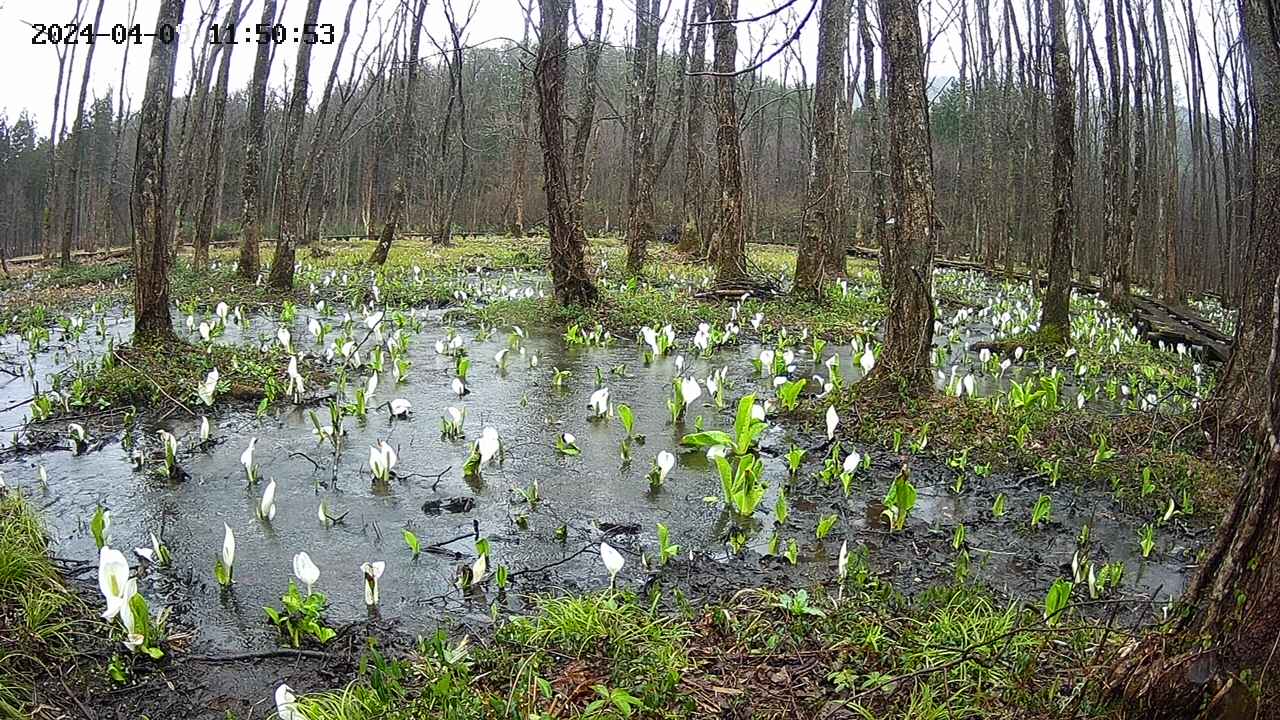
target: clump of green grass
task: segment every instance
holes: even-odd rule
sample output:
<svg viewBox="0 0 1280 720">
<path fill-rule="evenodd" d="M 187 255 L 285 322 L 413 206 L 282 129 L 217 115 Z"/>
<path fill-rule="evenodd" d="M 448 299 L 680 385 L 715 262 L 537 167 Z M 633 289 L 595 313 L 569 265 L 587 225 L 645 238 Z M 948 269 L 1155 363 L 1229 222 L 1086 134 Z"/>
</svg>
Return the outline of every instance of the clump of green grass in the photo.
<svg viewBox="0 0 1280 720">
<path fill-rule="evenodd" d="M 413 659 L 390 662 L 376 653 L 361 663 L 362 678 L 342 690 L 303 697 L 301 704 L 311 720 L 368 720 L 379 716 L 403 720 L 523 720 L 530 717 L 699 719 L 714 711 L 723 717 L 819 717 L 839 706 L 853 717 L 891 717 L 918 720 L 940 717 L 1004 718 L 1053 716 L 1064 691 L 1079 693 L 1082 716 L 1108 711 L 1105 702 L 1086 696 L 1079 667 L 1096 658 L 1108 632 L 1101 625 L 1085 620 L 1071 627 L 1050 628 L 1039 607 L 1001 602 L 979 586 L 960 584 L 928 590 L 909 600 L 864 574 L 851 577 L 839 600 L 820 589 L 814 592 L 741 591 L 726 605 L 709 605 L 691 614 L 659 609 L 630 595 L 601 594 L 537 600 L 531 613 L 499 628 L 490 642 L 476 646 L 447 639 L 443 632 L 421 642 Z"/>
<path fill-rule="evenodd" d="M 49 557 L 47 539 L 38 517 L 18 492 L 0 490 L 0 717 L 11 718 L 28 717 L 24 708 L 29 701 L 32 688 L 47 667 L 56 665 L 60 658 L 70 655 L 91 621 L 87 610 L 65 585 Z"/>
<path fill-rule="evenodd" d="M 62 384 L 73 389 L 68 394 L 70 407 L 75 411 L 85 408 L 140 408 L 180 402 L 195 410 L 199 402 L 195 390 L 212 368 L 218 368 L 221 378 L 216 401 L 273 401 L 285 395 L 289 355 L 275 345 L 264 351 L 253 345 L 200 347 L 182 342 L 142 345 L 129 345 L 116 348 L 96 365 L 85 368 L 75 378 L 63 380 Z M 299 368 L 307 380 L 308 388 L 324 384 L 325 375 L 310 363 L 302 362 Z"/>
</svg>

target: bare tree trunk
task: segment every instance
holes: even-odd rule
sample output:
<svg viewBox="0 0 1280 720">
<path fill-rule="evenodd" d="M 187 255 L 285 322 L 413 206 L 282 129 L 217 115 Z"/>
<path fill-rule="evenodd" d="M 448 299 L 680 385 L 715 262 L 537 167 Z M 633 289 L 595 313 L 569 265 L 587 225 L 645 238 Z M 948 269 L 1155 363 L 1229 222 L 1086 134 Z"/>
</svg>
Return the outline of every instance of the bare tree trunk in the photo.
<svg viewBox="0 0 1280 720">
<path fill-rule="evenodd" d="M 518 112 L 520 133 L 511 144 L 512 154 L 512 180 L 511 193 L 512 215 L 509 225 L 509 233 L 514 237 L 525 237 L 525 216 L 528 164 L 528 146 L 532 140 L 531 115 L 530 111 L 531 79 L 522 77 L 520 83 Z M 530 19 L 526 13 L 521 48 L 529 47 Z"/>
<path fill-rule="evenodd" d="M 635 23 L 635 45 L 632 62 L 632 78 L 634 85 L 631 103 L 632 109 L 630 121 L 632 201 L 628 209 L 626 273 L 633 276 L 642 274 L 648 246 L 655 238 L 654 222 L 655 210 L 654 204 L 656 120 L 658 36 L 661 10 L 660 0 L 636 0 Z"/>
<path fill-rule="evenodd" d="M 731 282 L 747 278 L 743 206 L 744 202 L 739 121 L 735 91 L 736 82 L 737 28 L 733 21 L 737 19 L 738 0 L 714 0 L 713 29 L 714 50 L 713 71 L 715 78 L 714 104 L 717 122 L 716 141 L 720 198 L 717 225 L 712 244 L 713 257 L 717 270 L 717 282 Z"/>
<path fill-rule="evenodd" d="M 1142 201 L 1145 190 L 1145 178 L 1147 158 L 1145 81 L 1147 74 L 1145 39 L 1145 16 L 1135 16 L 1131 0 L 1123 0 L 1133 43 L 1134 63 L 1133 90 L 1133 106 L 1134 110 L 1132 175 L 1127 222 L 1123 237 L 1123 267 L 1111 267 L 1111 293 L 1114 298 L 1127 298 L 1130 290 L 1131 266 L 1133 262 L 1138 220 L 1141 212 Z"/>
<path fill-rule="evenodd" d="M 883 160 L 878 91 L 876 82 L 875 47 L 871 33 L 871 23 L 867 11 L 867 0 L 858 0 L 858 13 L 859 41 L 862 49 L 864 68 L 863 102 L 866 127 L 867 159 L 872 212 L 871 219 L 872 238 L 871 245 L 880 249 L 879 267 L 882 287 L 887 293 L 892 290 L 891 256 L 893 249 L 886 232 L 887 217 L 884 179 L 882 171 Z"/>
<path fill-rule="evenodd" d="M 472 17 L 467 17 L 460 24 L 452 5 L 452 0 L 444 0 L 444 10 L 450 33 L 451 46 L 441 49 L 441 54 L 448 58 L 446 65 L 450 87 L 450 98 L 440 134 L 440 160 L 442 164 L 448 153 L 449 128 L 455 128 L 454 142 L 459 156 L 459 166 L 456 170 L 442 166 L 436 171 L 439 181 L 436 200 L 434 205 L 436 218 L 433 244 L 448 246 L 451 242 L 452 226 L 462 188 L 466 180 L 469 157 L 469 146 L 466 138 L 467 128 L 467 103 L 464 91 L 462 36 Z M 455 104 L 457 120 L 453 122 Z"/>
<path fill-rule="evenodd" d="M 261 43 L 257 47 L 254 69 L 250 88 L 242 189 L 243 206 L 241 228 L 242 236 L 238 272 L 241 277 L 252 280 L 257 278 L 260 268 L 260 244 L 262 232 L 261 189 L 263 148 L 265 129 L 265 108 L 271 49 L 269 43 Z M 264 0 L 261 24 L 272 25 L 276 15 L 276 0 Z"/>
<path fill-rule="evenodd" d="M 707 27 L 705 23 L 711 10 L 712 0 L 695 0 L 692 47 L 690 57 L 687 95 L 688 99 L 685 144 L 685 169 L 682 189 L 683 223 L 678 249 L 683 252 L 705 254 L 707 247 L 706 233 L 704 172 L 705 162 L 704 135 L 706 81 L 704 77 Z"/>
<path fill-rule="evenodd" d="M 1104 214 L 1104 247 L 1108 249 L 1104 280 L 1104 296 L 1114 305 L 1125 305 L 1128 294 L 1128 267 L 1130 263 L 1131 246 L 1124 230 L 1125 224 L 1122 213 L 1128 199 L 1123 191 L 1127 158 L 1122 158 L 1122 144 L 1129 129 L 1122 124 L 1122 95 L 1121 80 L 1122 64 L 1127 63 L 1127 57 L 1121 55 L 1118 39 L 1122 26 L 1116 7 L 1118 0 L 1104 0 L 1104 17 L 1107 63 L 1107 92 L 1105 125 L 1103 174 Z"/>
<path fill-rule="evenodd" d="M 1280 273 L 1280 48 L 1267 41 L 1280 25 L 1280 11 L 1273 4 L 1268 15 L 1267 0 L 1247 0 L 1245 20 L 1246 47 L 1252 72 L 1255 117 L 1254 184 L 1251 214 L 1251 238 L 1244 289 L 1233 350 L 1214 396 L 1220 418 L 1228 428 L 1234 428 L 1261 416 L 1264 400 L 1259 388 L 1264 386 L 1272 339 L 1269 318 L 1271 294 L 1270 279 Z"/>
<path fill-rule="evenodd" d="M 218 73 L 214 89 L 209 127 L 209 142 L 194 233 L 193 264 L 196 271 L 202 272 L 207 269 L 209 262 L 209 249 L 212 237 L 214 203 L 220 183 L 230 66 L 235 43 L 228 43 L 220 49 Z M 241 0 L 232 0 L 232 4 L 225 16 L 221 36 L 226 37 L 233 33 L 241 16 Z"/>
<path fill-rule="evenodd" d="M 1162 194 L 1158 193 L 1164 233 L 1164 270 L 1160 295 L 1167 299 L 1174 300 L 1178 294 L 1176 285 L 1177 257 L 1176 243 L 1180 202 L 1179 195 L 1177 121 L 1174 106 L 1174 95 L 1171 57 L 1172 53 L 1163 8 L 1165 0 L 1153 0 L 1154 14 L 1157 33 L 1157 42 L 1161 55 L 1164 108 L 1164 141 L 1162 151 L 1165 174 L 1165 188 Z"/>
<path fill-rule="evenodd" d="M 1066 36 L 1064 0 L 1049 0 L 1052 38 L 1053 116 L 1053 195 L 1055 203 L 1048 266 L 1048 284 L 1043 301 L 1040 330 L 1047 341 L 1062 344 L 1070 341 L 1070 320 L 1069 305 L 1073 259 L 1073 235 L 1075 224 L 1074 194 L 1075 144 L 1075 88 Z"/>
<path fill-rule="evenodd" d="M 1183 612 L 1175 635 L 1161 634 L 1131 649 L 1112 670 L 1113 688 L 1122 692 L 1135 716 L 1160 720 L 1270 716 L 1280 698 L 1280 685 L 1268 676 L 1280 631 L 1280 264 L 1276 263 L 1277 236 L 1280 232 L 1280 23 L 1273 0 L 1244 0 L 1242 18 L 1256 96 L 1256 161 L 1258 168 L 1251 233 L 1257 255 L 1238 334 L 1266 346 L 1253 348 L 1248 362 L 1260 362 L 1250 390 L 1254 398 L 1268 398 L 1268 403 L 1250 400 L 1247 409 L 1261 409 L 1261 414 L 1245 420 L 1258 429 L 1255 461 L 1183 598 Z"/>
<path fill-rule="evenodd" d="M 93 60 L 97 42 L 89 44 L 83 68 L 76 113 L 71 136 L 69 176 L 63 222 L 60 261 L 61 267 L 68 267 L 72 262 L 72 247 L 78 221 L 80 176 L 83 163 L 83 156 L 84 110 Z M 105 0 L 98 0 L 93 23 L 94 28 L 98 29 Z"/>
<path fill-rule="evenodd" d="M 316 115 L 310 150 L 306 155 L 302 171 L 303 222 L 302 243 L 305 247 L 317 238 L 324 221 L 328 206 L 324 180 L 325 166 L 338 140 L 338 133 L 344 128 L 341 117 L 355 87 L 354 79 L 357 65 L 353 59 L 350 73 L 343 91 L 337 112 L 332 112 L 333 92 L 338 79 L 338 71 L 350 34 L 352 16 L 357 0 L 349 0 L 340 38 L 336 48 Z M 367 14 L 356 52 L 358 57 L 372 19 Z M 371 92 L 371 88 L 366 88 L 365 92 Z"/>
<path fill-rule="evenodd" d="M 60 110 L 65 114 L 62 104 L 63 81 L 68 57 L 70 53 L 66 45 L 59 44 L 54 46 L 58 59 L 58 69 L 52 117 L 50 127 L 49 158 L 45 186 L 41 236 L 44 254 L 47 259 L 52 250 L 53 236 L 53 216 L 55 211 L 56 183 L 62 139 L 58 130 Z M 77 23 L 81 16 L 82 0 L 76 0 L 73 17 Z"/>
<path fill-rule="evenodd" d="M 395 137 L 396 165 L 387 217 L 379 236 L 378 242 L 369 260 L 371 265 L 381 265 L 386 262 L 392 243 L 403 219 L 405 210 L 406 180 L 410 150 L 409 144 L 412 119 L 413 98 L 418 72 L 420 39 L 427 0 L 418 0 L 411 23 L 409 53 L 403 93 L 396 123 Z"/>
<path fill-rule="evenodd" d="M 125 106 L 125 81 L 130 49 L 133 43 L 126 43 L 121 64 L 119 81 L 117 91 L 117 118 L 113 146 L 113 153 L 107 193 L 111 219 L 109 226 L 111 233 L 125 225 L 125 209 L 120 206 L 127 204 L 120 201 L 118 183 L 124 149 L 124 132 L 128 113 Z M 131 0 L 127 26 L 133 27 L 137 8 L 136 0 Z M 104 244 L 110 244 L 109 238 L 104 240 Z"/>
<path fill-rule="evenodd" d="M 544 165 L 544 186 L 547 204 L 552 276 L 555 295 L 558 302 L 565 305 L 592 304 L 597 300 L 598 292 L 586 266 L 585 251 L 586 239 L 577 214 L 578 206 L 565 161 L 564 112 L 565 56 L 567 52 L 568 19 L 570 0 L 540 0 L 539 6 L 541 23 L 535 77 L 538 94 Z M 598 2 L 597 15 L 601 12 Z"/>
<path fill-rule="evenodd" d="M 145 90 L 139 116 L 139 127 L 131 203 L 135 273 L 134 290 L 135 342 L 174 340 L 170 311 L 168 271 L 172 260 L 168 209 L 166 203 L 166 160 L 169 118 L 178 46 L 178 41 L 166 43 L 161 40 L 159 28 L 166 25 L 176 28 L 181 23 L 186 0 L 161 0 L 152 47 Z"/>
<path fill-rule="evenodd" d="M 572 216 L 580 225 L 583 221 L 582 211 L 590 173 L 587 160 L 588 150 L 595 128 L 595 108 L 598 91 L 598 76 L 600 59 L 604 49 L 603 32 L 604 0 L 597 0 L 594 15 L 593 32 L 590 40 L 583 38 L 585 53 L 579 105 L 569 162 L 570 191 L 573 208 Z"/>
<path fill-rule="evenodd" d="M 270 286 L 280 290 L 287 290 L 293 287 L 296 246 L 304 227 L 302 219 L 302 193 L 307 184 L 307 177 L 298 171 L 298 148 L 306 119 L 308 84 L 313 43 L 301 42 L 298 47 L 294 81 L 285 118 L 283 143 L 278 180 L 279 196 L 277 215 L 279 219 L 280 235 L 276 245 L 268 280 Z M 314 27 L 318 20 L 321 0 L 308 0 L 303 27 Z"/>
<path fill-rule="evenodd" d="M 914 0 L 880 0 L 887 96 L 886 126 L 889 130 L 889 164 L 893 226 L 886 231 L 885 243 L 892 247 L 888 262 L 890 292 L 885 327 L 885 343 L 874 373 L 914 392 L 931 386 L 931 353 L 934 319 L 932 292 L 933 259 L 938 243 L 934 198 L 933 162 L 919 18 Z"/>
<path fill-rule="evenodd" d="M 841 97 L 844 90 L 844 57 L 849 37 L 849 0 L 822 0 L 820 14 L 817 65 L 814 94 L 814 130 L 812 138 L 809 179 L 804 210 L 804 225 L 795 268 L 795 292 L 816 301 L 822 300 L 827 277 L 840 274 L 841 268 L 830 264 L 835 252 L 832 247 L 846 243 L 846 207 L 847 203 L 845 159 L 840 122 L 842 118 Z"/>
</svg>

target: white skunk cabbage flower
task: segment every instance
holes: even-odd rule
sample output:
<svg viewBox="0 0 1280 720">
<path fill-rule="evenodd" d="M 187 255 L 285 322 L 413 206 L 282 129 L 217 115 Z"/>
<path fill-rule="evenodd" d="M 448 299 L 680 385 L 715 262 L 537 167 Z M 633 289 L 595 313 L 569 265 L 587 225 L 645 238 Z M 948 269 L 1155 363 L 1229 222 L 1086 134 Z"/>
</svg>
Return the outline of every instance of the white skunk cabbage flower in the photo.
<svg viewBox="0 0 1280 720">
<path fill-rule="evenodd" d="M 257 469 L 254 463 L 254 455 L 257 438 L 252 436 L 247 447 L 242 453 L 240 457 L 240 461 L 246 472 L 249 482 L 255 482 L 257 479 Z"/>
<path fill-rule="evenodd" d="M 275 691 L 276 712 L 278 720 L 307 720 L 306 717 L 298 707 L 297 700 L 290 687 L 286 684 L 281 684 Z"/>
<path fill-rule="evenodd" d="M 486 426 L 483 430 L 481 436 L 476 444 L 481 466 L 487 466 L 493 458 L 499 452 L 501 445 L 497 430 L 490 426 Z"/>
<path fill-rule="evenodd" d="M 610 576 L 610 584 L 612 588 L 616 582 L 616 577 L 625 564 L 625 560 L 620 553 L 606 542 L 602 542 L 600 546 L 600 552 L 601 558 Z"/>
<path fill-rule="evenodd" d="M 393 417 L 407 417 L 411 409 L 411 403 L 406 399 L 398 398 L 390 401 L 390 410 Z"/>
<path fill-rule="evenodd" d="M 276 512 L 275 496 L 276 492 L 276 482 L 272 479 L 264 489 L 257 511 L 258 517 L 263 520 L 269 522 L 273 519 Z"/>
<path fill-rule="evenodd" d="M 391 472 L 398 460 L 395 450 L 383 440 L 379 440 L 377 444 L 370 447 L 369 464 L 373 477 L 382 482 L 390 481 Z"/>
<path fill-rule="evenodd" d="M 106 603 L 106 609 L 101 616 L 105 619 L 110 620 L 121 614 L 129 615 L 129 601 L 136 592 L 136 581 L 130 579 L 130 569 L 127 558 L 119 551 L 105 545 L 100 551 L 98 571 L 98 583 Z"/>
<path fill-rule="evenodd" d="M 220 373 L 215 366 L 207 375 L 203 383 L 197 386 L 197 394 L 200 400 L 207 406 L 212 406 L 214 401 L 215 394 L 220 377 Z"/>
<path fill-rule="evenodd" d="M 659 452 L 656 461 L 659 472 L 659 483 L 665 482 L 667 476 L 674 466 L 676 461 L 675 455 L 665 450 Z"/>
<path fill-rule="evenodd" d="M 364 595 L 366 605 L 371 607 L 379 605 L 379 579 L 383 575 L 385 568 L 385 561 L 378 561 L 373 563 L 366 562 L 361 565 L 361 569 L 364 577 Z"/>
<path fill-rule="evenodd" d="M 598 418 L 607 416 L 609 412 L 609 389 L 606 387 L 595 390 L 589 398 L 588 404 L 593 416 Z"/>
<path fill-rule="evenodd" d="M 293 558 L 293 570 L 295 575 L 306 587 L 308 596 L 311 594 L 313 585 L 318 581 L 320 571 L 305 551 L 296 554 Z"/>
</svg>

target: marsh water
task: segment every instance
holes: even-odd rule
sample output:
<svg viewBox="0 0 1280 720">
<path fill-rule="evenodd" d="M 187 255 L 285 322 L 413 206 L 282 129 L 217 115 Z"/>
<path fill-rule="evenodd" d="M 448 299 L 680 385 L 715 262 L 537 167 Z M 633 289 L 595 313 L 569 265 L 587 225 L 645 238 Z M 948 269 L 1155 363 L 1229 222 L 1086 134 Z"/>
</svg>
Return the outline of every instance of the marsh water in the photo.
<svg viewBox="0 0 1280 720">
<path fill-rule="evenodd" d="M 322 572 L 315 588 L 329 597 L 328 620 L 333 626 L 366 619 L 360 564 L 385 560 L 379 615 L 417 633 L 445 621 L 488 622 L 491 602 L 519 612 L 525 595 L 596 590 L 610 583 L 596 549 L 603 539 L 623 552 L 627 562 L 617 581 L 623 588 L 674 587 L 698 597 L 719 598 L 742 586 L 804 587 L 834 583 L 839 545 L 865 549 L 870 569 L 906 592 L 950 580 L 955 572 L 954 529 L 964 524 L 973 577 L 1016 599 L 1039 603 L 1054 578 L 1069 576 L 1080 526 L 1090 525 L 1095 562 L 1124 562 L 1121 597 L 1168 599 L 1180 592 L 1200 530 L 1175 524 L 1161 530 L 1153 560 L 1138 557 L 1136 529 L 1147 521 L 1122 509 L 1106 488 L 1056 487 L 1031 474 L 979 476 L 966 468 L 961 492 L 952 489 L 958 471 L 941 460 L 878 447 L 843 447 L 871 457 L 871 467 L 857 472 L 847 498 L 838 482 L 823 486 L 815 477 L 830 449 L 823 429 L 773 419 L 760 444 L 769 491 L 754 518 L 745 549 L 732 553 L 725 541 L 734 522 L 721 507 L 719 477 L 702 452 L 679 447 L 680 437 L 696 427 L 728 428 L 736 397 L 751 391 L 772 398 L 771 381 L 752 364 L 762 347 L 747 341 L 699 358 L 681 337 L 681 348 L 646 365 L 640 345 L 625 337 L 605 346 L 570 346 L 560 329 L 532 327 L 503 370 L 493 360 L 499 349 L 510 347 L 510 328 L 458 328 L 472 362 L 465 398 L 450 389 L 455 360 L 434 348 L 451 327 L 447 311 L 416 312 L 424 326 L 409 338 L 410 373 L 403 384 L 384 371 L 366 420 L 348 419 L 341 453 L 316 439 L 307 410 L 327 416 L 323 403 L 279 404 L 260 417 L 248 406 L 211 415 L 212 442 L 199 446 L 199 417 L 175 406 L 141 416 L 130 441 L 121 432 L 92 437 L 85 453 L 62 447 L 6 452 L 0 471 L 8 485 L 21 488 L 42 511 L 54 539 L 54 555 L 79 564 L 88 579 L 97 554 L 88 523 L 98 505 L 111 510 L 111 544 L 121 550 L 148 546 L 150 532 L 161 536 L 174 557 L 171 567 L 140 569 L 140 591 L 156 605 L 170 606 L 196 647 L 231 649 L 273 646 L 278 635 L 265 621 L 262 606 L 277 604 L 291 577 L 293 554 L 307 551 Z M 27 367 L 0 387 L 0 428 L 17 433 L 30 408 L 19 404 L 78 359 L 91 360 L 131 334 L 131 320 L 108 312 L 105 337 L 92 328 L 73 341 L 55 327 L 48 348 L 29 357 L 22 338 L 6 336 L 0 345 L 12 368 Z M 722 410 L 704 393 L 681 424 L 671 424 L 667 404 L 675 376 L 705 377 L 723 366 L 732 385 Z M 597 386 L 597 372 L 615 404 L 629 404 L 645 443 L 634 445 L 630 464 L 619 458 L 624 432 L 618 420 L 588 420 L 588 398 Z M 465 593 L 456 586 L 459 570 L 473 561 L 475 532 L 490 541 L 490 562 L 511 571 L 509 591 L 500 594 L 492 582 Z M 884 492 L 905 463 L 920 495 L 903 532 L 889 532 L 881 514 Z M 260 476 L 277 482 L 277 514 L 269 523 L 255 518 L 262 485 L 249 485 L 239 457 L 254 437 Z M 471 444 L 488 425 L 500 433 L 504 457 L 471 479 L 461 471 Z M 226 592 L 212 578 L 225 523 L 234 530 L 237 546 L 234 586 Z M 398 450 L 397 477 L 386 484 L 371 482 L 368 447 L 383 439 Z M 173 481 L 157 472 L 160 428 L 177 436 L 184 479 Z M 217 341 L 274 343 L 276 321 L 256 316 Z M 643 567 L 640 554 L 656 557 L 656 524 L 665 524 L 681 553 L 663 568 Z M 662 487 L 652 491 L 645 476 L 661 450 L 673 452 L 678 460 Z M 466 409 L 465 440 L 445 440 L 440 419 L 448 405 Z M 992 326 L 974 323 L 950 357 L 963 367 L 974 361 L 966 344 L 992 336 Z M 324 351 L 305 331 L 311 313 L 300 313 L 291 326 L 296 349 L 315 355 Z M 1052 519 L 1035 530 L 1029 528 L 1030 507 L 1042 493 L 1052 498 Z M 783 457 L 792 445 L 808 449 L 805 467 L 791 480 Z M 831 345 L 824 354 L 839 353 L 848 381 L 861 375 L 849 347 Z M 981 378 L 978 393 L 1002 392 L 1021 369 L 1015 366 L 1004 378 Z M 823 366 L 799 348 L 792 377 L 808 377 Z M 779 487 L 787 487 L 791 516 L 779 526 L 772 511 Z M 797 562 L 766 552 L 775 529 L 783 547 L 795 539 Z M 397 397 L 413 404 L 409 418 L 393 420 L 384 404 Z M 554 444 L 565 431 L 574 435 L 581 454 L 567 457 Z M 833 514 L 840 518 L 824 540 L 814 534 L 819 518 Z M 417 535 L 425 551 L 414 559 L 401 536 L 406 529 Z M 990 509 L 998 492 L 1006 495 L 1008 512 L 996 518 Z M 536 480 L 541 501 L 532 507 L 522 492 Z M 552 384 L 553 367 L 571 373 L 561 388 Z M 322 501 L 335 522 L 322 524 L 317 513 Z M 134 450 L 149 458 L 140 470 L 134 464 Z M 330 321 L 347 310 L 329 309 Z"/>
</svg>

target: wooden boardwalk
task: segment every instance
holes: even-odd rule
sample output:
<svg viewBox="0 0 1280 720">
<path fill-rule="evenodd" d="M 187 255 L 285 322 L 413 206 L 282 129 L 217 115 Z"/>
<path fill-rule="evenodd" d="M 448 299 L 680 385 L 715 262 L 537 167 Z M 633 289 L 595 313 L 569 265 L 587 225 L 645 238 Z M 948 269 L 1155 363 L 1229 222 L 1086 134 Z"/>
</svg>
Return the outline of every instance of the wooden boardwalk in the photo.
<svg viewBox="0 0 1280 720">
<path fill-rule="evenodd" d="M 1234 340 L 1189 307 L 1166 304 L 1153 298 L 1134 295 L 1131 299 L 1133 305 L 1130 317 L 1144 339 L 1153 344 L 1163 343 L 1171 348 L 1181 344 L 1211 361 L 1225 362 L 1229 357 Z M 993 272 L 972 260 L 937 258 L 935 266 L 981 272 L 1004 278 L 1013 278 L 1026 282 L 1030 281 L 1030 274 L 1023 272 L 1009 273 L 1003 269 Z M 877 259 L 879 254 L 877 249 L 855 246 L 849 248 L 849 255 L 866 259 Z M 1073 287 L 1078 291 L 1094 294 L 1102 292 L 1099 287 L 1086 282 L 1073 281 Z"/>
</svg>

